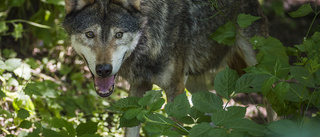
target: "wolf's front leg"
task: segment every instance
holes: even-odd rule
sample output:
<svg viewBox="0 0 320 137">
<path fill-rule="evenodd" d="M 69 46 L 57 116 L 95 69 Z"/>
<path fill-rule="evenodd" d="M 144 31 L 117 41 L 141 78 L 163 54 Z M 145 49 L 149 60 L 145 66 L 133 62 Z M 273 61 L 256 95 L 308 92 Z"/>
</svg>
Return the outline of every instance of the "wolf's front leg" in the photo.
<svg viewBox="0 0 320 137">
<path fill-rule="evenodd" d="M 151 90 L 152 88 L 152 83 L 148 82 L 142 82 L 140 83 L 131 83 L 130 87 L 130 91 L 129 96 L 142 97 L 145 92 Z M 141 125 L 138 126 L 129 128 L 126 128 L 125 131 L 125 137 L 138 137 L 140 136 L 139 131 L 140 131 Z"/>
</svg>

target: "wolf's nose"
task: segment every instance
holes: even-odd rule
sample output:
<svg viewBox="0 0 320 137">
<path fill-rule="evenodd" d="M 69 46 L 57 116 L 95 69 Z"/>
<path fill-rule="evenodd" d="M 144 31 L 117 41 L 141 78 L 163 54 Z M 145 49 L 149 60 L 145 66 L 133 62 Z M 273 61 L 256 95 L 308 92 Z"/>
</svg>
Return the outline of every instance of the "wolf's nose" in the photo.
<svg viewBox="0 0 320 137">
<path fill-rule="evenodd" d="M 106 77 L 110 75 L 112 71 L 112 66 L 109 64 L 99 64 L 97 65 L 96 66 L 96 71 L 97 75 L 99 75 L 101 77 Z"/>
</svg>

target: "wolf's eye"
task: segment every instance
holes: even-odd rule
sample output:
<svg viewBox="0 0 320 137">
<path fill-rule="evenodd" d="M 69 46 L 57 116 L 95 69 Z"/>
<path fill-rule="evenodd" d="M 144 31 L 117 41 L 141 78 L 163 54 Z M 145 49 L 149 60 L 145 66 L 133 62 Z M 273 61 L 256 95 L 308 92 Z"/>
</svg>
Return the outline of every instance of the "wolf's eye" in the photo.
<svg viewBox="0 0 320 137">
<path fill-rule="evenodd" d="M 94 33 L 91 31 L 89 31 L 85 33 L 86 37 L 89 38 L 94 38 Z"/>
<path fill-rule="evenodd" d="M 119 33 L 116 33 L 115 37 L 119 39 L 120 38 L 122 38 L 123 34 L 122 32 L 117 32 Z"/>
</svg>

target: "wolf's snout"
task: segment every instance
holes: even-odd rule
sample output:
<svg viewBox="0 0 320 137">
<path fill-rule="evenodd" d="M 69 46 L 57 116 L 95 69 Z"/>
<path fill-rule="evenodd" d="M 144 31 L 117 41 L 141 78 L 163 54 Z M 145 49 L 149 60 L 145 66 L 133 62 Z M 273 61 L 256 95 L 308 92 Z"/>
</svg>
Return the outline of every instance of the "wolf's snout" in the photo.
<svg viewBox="0 0 320 137">
<path fill-rule="evenodd" d="M 98 76 L 103 77 L 108 77 L 112 72 L 112 66 L 109 64 L 99 64 L 97 65 L 96 66 L 96 72 Z"/>
</svg>

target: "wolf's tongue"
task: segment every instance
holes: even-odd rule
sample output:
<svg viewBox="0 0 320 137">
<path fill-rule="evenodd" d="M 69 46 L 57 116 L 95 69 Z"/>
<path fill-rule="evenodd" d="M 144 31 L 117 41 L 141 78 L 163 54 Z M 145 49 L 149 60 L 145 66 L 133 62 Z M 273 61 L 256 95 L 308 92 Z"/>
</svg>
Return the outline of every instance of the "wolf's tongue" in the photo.
<svg viewBox="0 0 320 137">
<path fill-rule="evenodd" d="M 101 78 L 95 77 L 94 80 L 96 91 L 97 94 L 102 97 L 106 97 L 111 95 L 113 91 L 114 87 L 114 84 L 115 76 L 110 76 L 112 77 L 105 78 Z"/>
</svg>

